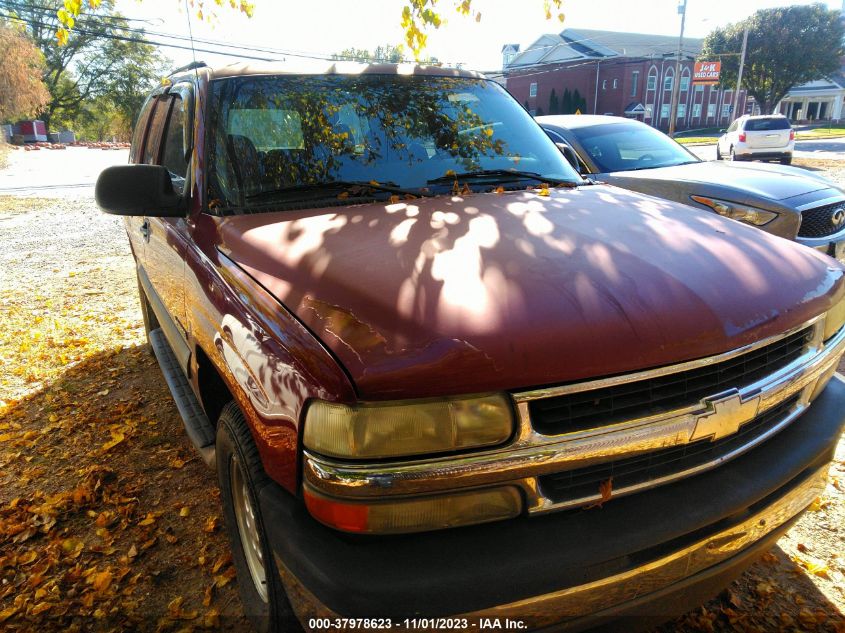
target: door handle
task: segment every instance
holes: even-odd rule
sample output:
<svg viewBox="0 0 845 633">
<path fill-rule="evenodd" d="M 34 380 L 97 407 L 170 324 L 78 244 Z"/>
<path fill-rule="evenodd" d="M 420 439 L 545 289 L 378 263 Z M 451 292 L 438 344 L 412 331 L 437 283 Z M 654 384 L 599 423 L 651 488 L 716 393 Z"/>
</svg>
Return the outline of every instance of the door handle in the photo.
<svg viewBox="0 0 845 633">
<path fill-rule="evenodd" d="M 145 241 L 149 242 L 150 236 L 151 231 L 149 221 L 145 219 L 141 225 L 139 230 L 141 234 Z"/>
</svg>

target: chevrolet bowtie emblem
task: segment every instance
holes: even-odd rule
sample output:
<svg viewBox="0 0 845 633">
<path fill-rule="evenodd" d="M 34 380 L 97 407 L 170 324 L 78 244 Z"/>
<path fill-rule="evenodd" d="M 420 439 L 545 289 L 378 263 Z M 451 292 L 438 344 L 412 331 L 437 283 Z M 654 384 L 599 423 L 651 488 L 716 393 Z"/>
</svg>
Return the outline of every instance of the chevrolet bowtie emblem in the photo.
<svg viewBox="0 0 845 633">
<path fill-rule="evenodd" d="M 737 432 L 741 425 L 750 421 L 757 415 L 760 399 L 758 395 L 744 402 L 738 393 L 733 393 L 719 399 L 704 399 L 708 406 L 709 411 L 699 416 L 695 427 L 689 439 L 690 442 L 710 437 L 712 442 Z"/>
</svg>

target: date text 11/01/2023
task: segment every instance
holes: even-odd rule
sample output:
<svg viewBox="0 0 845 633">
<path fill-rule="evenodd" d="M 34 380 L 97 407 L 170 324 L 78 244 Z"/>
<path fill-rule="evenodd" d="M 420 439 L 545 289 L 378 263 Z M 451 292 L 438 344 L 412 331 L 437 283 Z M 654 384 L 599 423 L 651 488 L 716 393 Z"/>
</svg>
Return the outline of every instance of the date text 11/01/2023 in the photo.
<svg viewBox="0 0 845 633">
<path fill-rule="evenodd" d="M 394 620 L 390 618 L 310 618 L 308 624 L 310 630 L 344 631 L 349 630 L 360 630 L 364 631 L 393 629 L 404 630 L 425 630 L 429 631 L 442 630 L 462 631 L 475 629 L 480 630 L 520 630 L 527 629 L 527 625 L 523 620 L 506 618 L 407 618 L 399 620 Z"/>
</svg>

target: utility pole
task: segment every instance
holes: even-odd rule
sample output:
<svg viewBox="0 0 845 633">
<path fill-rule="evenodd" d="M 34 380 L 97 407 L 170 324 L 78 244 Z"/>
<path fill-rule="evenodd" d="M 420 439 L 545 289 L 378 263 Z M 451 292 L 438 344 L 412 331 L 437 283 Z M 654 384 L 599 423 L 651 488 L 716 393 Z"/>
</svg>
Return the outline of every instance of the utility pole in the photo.
<svg viewBox="0 0 845 633">
<path fill-rule="evenodd" d="M 746 25 L 744 32 L 737 81 L 734 102 L 734 110 L 733 115 L 731 118 L 732 121 L 738 118 L 738 109 L 741 83 L 747 46 L 748 34 L 748 26 Z"/>
<path fill-rule="evenodd" d="M 681 24 L 676 59 L 675 71 L 673 81 L 673 87 L 670 111 L 669 132 L 669 136 L 674 136 L 676 123 L 676 115 L 679 96 L 680 82 L 681 55 L 686 14 L 687 0 L 680 0 L 678 7 L 678 13 L 681 14 Z"/>
</svg>

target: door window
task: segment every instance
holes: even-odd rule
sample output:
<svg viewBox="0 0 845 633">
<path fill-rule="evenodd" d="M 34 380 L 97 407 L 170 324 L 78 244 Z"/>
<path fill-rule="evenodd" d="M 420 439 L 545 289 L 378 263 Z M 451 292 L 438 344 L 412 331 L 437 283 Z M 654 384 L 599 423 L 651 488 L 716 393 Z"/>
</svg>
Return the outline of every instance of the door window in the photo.
<svg viewBox="0 0 845 633">
<path fill-rule="evenodd" d="M 185 114 L 182 99 L 174 95 L 166 132 L 161 162 L 169 171 L 174 188 L 178 193 L 182 193 L 184 189 L 185 178 L 187 171 L 186 149 L 184 144 L 185 122 Z"/>
<path fill-rule="evenodd" d="M 131 163 L 137 163 L 143 153 L 143 144 L 146 130 L 148 126 L 151 114 L 154 104 L 155 99 L 148 99 L 144 105 L 137 119 L 132 138 L 129 161 Z"/>
<path fill-rule="evenodd" d="M 145 164 L 155 164 L 158 162 L 159 150 L 161 146 L 161 139 L 164 129 L 170 103 L 172 97 L 166 96 L 156 98 L 156 103 L 152 118 L 144 149 L 142 162 Z"/>
</svg>

